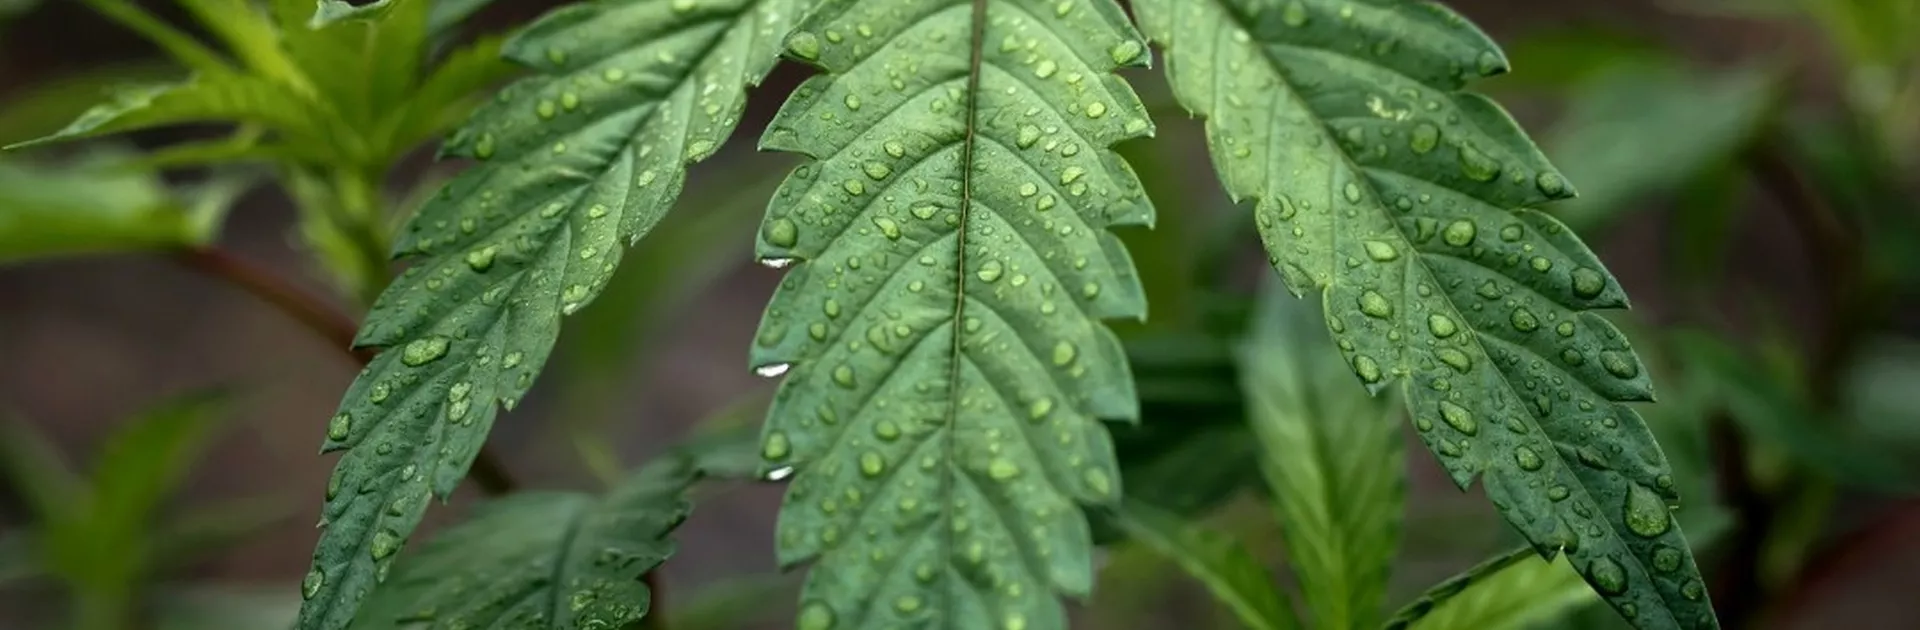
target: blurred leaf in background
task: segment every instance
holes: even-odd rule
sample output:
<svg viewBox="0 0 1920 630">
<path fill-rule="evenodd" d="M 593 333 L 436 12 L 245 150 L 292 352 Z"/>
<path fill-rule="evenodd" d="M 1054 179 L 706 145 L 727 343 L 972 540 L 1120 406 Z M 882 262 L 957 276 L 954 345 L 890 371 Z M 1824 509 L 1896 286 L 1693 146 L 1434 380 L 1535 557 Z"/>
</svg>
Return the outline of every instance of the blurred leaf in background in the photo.
<svg viewBox="0 0 1920 630">
<path fill-rule="evenodd" d="M 240 195 L 253 185 L 254 177 L 244 173 L 221 175 L 197 185 L 170 188 L 154 173 L 125 166 L 131 155 L 117 151 L 99 150 L 69 164 L 33 164 L 0 160 L 0 264 L 45 257 L 176 249 L 211 243 L 225 215 Z"/>
<path fill-rule="evenodd" d="M 1394 615 L 1385 626 L 1389 630 L 1516 630 L 1553 620 L 1571 611 L 1600 601 L 1563 557 L 1547 562 L 1530 546 L 1522 546 L 1490 559 L 1434 587 Z"/>
<path fill-rule="evenodd" d="M 61 587 L 71 602 L 71 623 L 82 630 L 115 630 L 126 626 L 163 574 L 196 557 L 182 552 L 216 550 L 283 520 L 290 513 L 285 505 L 254 501 L 243 504 L 219 504 L 211 509 L 167 510 L 165 504 L 223 426 L 230 399 L 225 393 L 212 389 L 171 399 L 116 427 L 99 448 L 90 471 L 83 473 L 66 462 L 50 439 L 19 419 L 0 422 L 0 467 L 10 484 L 29 500 L 34 522 L 21 536 L 31 541 L 29 556 L 9 558 L 9 573 L 49 580 Z M 219 521 L 220 528 L 206 526 L 207 518 Z"/>
<path fill-rule="evenodd" d="M 1778 91 L 1776 73 L 1758 66 L 1708 74 L 1670 64 L 1635 63 L 1597 71 L 1567 92 L 1570 109 L 1552 129 L 1544 143 L 1569 179 L 1580 187 L 1581 197 L 1554 204 L 1553 213 L 1580 234 L 1595 235 L 1609 228 L 1627 212 L 1648 197 L 1678 190 L 1697 179 L 1740 167 L 1734 159 L 1756 136 L 1768 118 Z"/>
</svg>

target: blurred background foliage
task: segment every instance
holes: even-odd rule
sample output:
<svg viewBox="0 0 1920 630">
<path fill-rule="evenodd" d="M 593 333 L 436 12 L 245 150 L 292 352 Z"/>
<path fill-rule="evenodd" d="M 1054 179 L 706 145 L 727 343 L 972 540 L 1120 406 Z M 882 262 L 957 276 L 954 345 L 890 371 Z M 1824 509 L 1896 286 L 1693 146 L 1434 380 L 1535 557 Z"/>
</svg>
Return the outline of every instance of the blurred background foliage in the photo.
<svg viewBox="0 0 1920 630">
<path fill-rule="evenodd" d="M 1635 311 L 1612 314 L 1654 368 L 1660 401 L 1642 406 L 1688 499 L 1680 511 L 1726 628 L 1909 628 L 1920 571 L 1920 317 L 1920 36 L 1920 4 L 1909 0 L 1452 1 L 1506 44 L 1517 71 L 1486 84 L 1540 139 L 1583 196 L 1549 208 L 1593 243 L 1635 296 Z M 190 127 L 0 155 L 0 474 L 0 627 L 218 630 L 280 627 L 292 615 L 327 465 L 311 453 L 354 366 L 334 338 L 317 337 L 267 307 L 287 298 L 355 317 L 383 274 L 326 215 L 339 173 L 274 171 L 248 130 Z M 1106 548 L 1098 594 L 1076 612 L 1087 628 L 1236 627 L 1245 614 L 1298 599 L 1320 611 L 1329 597 L 1301 572 L 1325 572 L 1288 547 L 1319 544 L 1286 499 L 1300 489 L 1287 467 L 1323 466 L 1351 483 L 1370 475 L 1403 482 L 1404 524 L 1379 538 L 1393 577 L 1358 616 L 1394 609 L 1448 576 L 1517 542 L 1479 498 L 1457 494 L 1391 411 L 1403 447 L 1358 450 L 1316 463 L 1291 456 L 1285 431 L 1344 430 L 1373 407 L 1343 368 L 1288 351 L 1327 340 L 1270 322 L 1293 301 L 1256 308 L 1267 272 L 1246 222 L 1206 172 L 1201 136 L 1151 73 L 1131 78 L 1160 122 L 1160 138 L 1121 146 L 1161 210 L 1158 230 L 1125 233 L 1154 308 L 1149 323 L 1122 326 L 1146 421 L 1116 430 L 1130 501 L 1153 512 L 1095 516 Z M 789 159 L 752 152 L 752 138 L 802 71 L 783 67 L 758 95 L 730 148 L 696 171 L 675 211 L 627 261 L 603 297 L 568 322 L 558 356 L 531 399 L 495 429 L 493 441 L 525 486 L 599 489 L 693 428 L 755 423 L 771 387 L 747 374 L 741 355 L 775 275 L 748 265 L 752 229 Z M 119 85 L 180 78 L 185 70 L 92 8 L 146 6 L 157 20 L 202 32 L 176 2 L 0 0 L 0 145 L 51 134 Z M 796 584 L 771 569 L 770 532 L 778 490 L 751 484 L 703 494 L 662 581 L 671 629 L 783 627 Z M 1422 627 L 1620 627 L 1560 566 L 1537 561 L 1491 580 Z M 1195 515 L 1205 532 L 1161 532 L 1224 547 L 1240 575 L 1281 588 L 1235 610 L 1155 552 L 1154 515 Z M 430 147 L 407 147 L 371 165 L 379 220 L 391 224 L 458 165 L 432 165 Z M 444 2 L 442 41 L 479 45 L 553 3 Z M 475 497 L 462 495 L 427 527 L 454 522 Z M 1279 391 L 1352 404 L 1303 406 Z M 246 277 L 297 292 L 275 298 Z"/>
</svg>

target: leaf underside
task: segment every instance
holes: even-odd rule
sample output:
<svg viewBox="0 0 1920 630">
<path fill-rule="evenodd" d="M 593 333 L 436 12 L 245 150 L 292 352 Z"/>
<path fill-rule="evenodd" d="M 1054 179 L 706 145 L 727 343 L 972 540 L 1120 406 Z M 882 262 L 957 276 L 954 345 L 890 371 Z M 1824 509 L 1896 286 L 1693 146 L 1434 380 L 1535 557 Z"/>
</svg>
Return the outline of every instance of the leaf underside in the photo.
<svg viewBox="0 0 1920 630">
<path fill-rule="evenodd" d="M 511 408 L 529 388 L 556 340 L 560 316 L 584 305 L 604 287 L 625 247 L 646 234 L 679 194 L 687 164 L 710 155 L 731 131 L 744 104 L 744 86 L 760 80 L 776 59 L 778 38 L 792 18 L 789 0 L 740 0 L 687 3 L 670 0 L 611 0 L 575 4 L 546 15 L 504 46 L 505 55 L 539 73 L 508 87 L 447 142 L 443 154 L 478 160 L 414 215 L 396 250 L 415 263 L 377 300 L 356 344 L 386 348 L 355 381 L 328 427 L 327 451 L 347 450 L 328 485 L 323 534 L 304 585 L 300 629 L 342 629 L 423 514 L 429 494 L 447 497 L 471 465 L 502 402 Z"/>
<path fill-rule="evenodd" d="M 1626 307 L 1626 295 L 1592 253 L 1564 225 L 1528 207 L 1572 195 L 1572 189 L 1497 104 L 1461 90 L 1472 75 L 1497 75 L 1507 67 L 1499 48 L 1462 17 L 1436 4 L 1397 0 L 1144 0 L 1135 4 L 1147 32 L 1169 49 L 1169 78 L 1182 104 L 1205 117 L 1214 163 L 1231 195 L 1254 202 L 1256 220 L 1274 266 L 1296 293 L 1318 292 L 1334 336 L 1351 369 L 1374 391 L 1398 379 L 1421 437 L 1463 489 L 1478 476 L 1498 510 L 1545 556 L 1562 552 L 1615 609 L 1640 628 L 1717 628 L 1688 545 L 1668 509 L 1676 497 L 1667 464 L 1640 416 L 1623 403 L 1653 398 L 1644 367 L 1616 328 L 1589 309 Z"/>
<path fill-rule="evenodd" d="M 827 0 L 786 41 L 789 54 L 827 70 L 798 88 L 767 131 L 762 146 L 812 157 L 785 181 L 764 219 L 756 253 L 770 266 L 794 265 L 766 311 L 750 360 L 762 374 L 785 374 L 762 436 L 767 468 L 796 473 L 778 521 L 777 555 L 784 566 L 813 562 L 797 624 L 805 630 L 861 628 L 1063 628 L 1066 620 L 1054 594 L 1086 594 L 1091 586 L 1091 541 L 1082 505 L 1112 503 L 1121 491 L 1111 441 L 1100 420 L 1138 418 L 1138 404 L 1121 345 L 1100 319 L 1145 316 L 1145 303 L 1130 260 L 1109 226 L 1150 224 L 1153 212 L 1130 168 L 1106 147 L 1153 130 L 1142 105 L 1114 68 L 1148 63 L 1145 44 L 1112 0 Z"/>
<path fill-rule="evenodd" d="M 481 506 L 474 516 L 400 559 L 396 575 L 367 601 L 353 627 L 358 630 L 488 628 L 534 629 L 627 628 L 648 613 L 651 595 L 640 578 L 676 551 L 668 535 L 692 510 L 685 492 L 706 473 L 694 453 L 677 452 L 646 467 L 602 497 L 574 493 L 536 492 L 516 494 Z"/>
</svg>

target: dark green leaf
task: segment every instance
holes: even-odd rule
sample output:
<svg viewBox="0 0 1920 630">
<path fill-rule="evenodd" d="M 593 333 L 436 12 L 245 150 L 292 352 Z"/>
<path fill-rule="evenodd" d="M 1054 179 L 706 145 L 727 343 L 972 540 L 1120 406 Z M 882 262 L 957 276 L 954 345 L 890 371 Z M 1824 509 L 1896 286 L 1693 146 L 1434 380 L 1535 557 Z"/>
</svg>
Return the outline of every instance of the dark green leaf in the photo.
<svg viewBox="0 0 1920 630">
<path fill-rule="evenodd" d="M 1285 593 L 1280 590 L 1271 573 L 1232 539 L 1183 522 L 1178 516 L 1130 500 L 1116 512 L 1116 521 L 1131 539 L 1149 547 L 1178 565 L 1190 575 L 1204 584 L 1214 596 L 1233 610 L 1239 620 L 1250 630 L 1285 630 L 1302 627 Z"/>
<path fill-rule="evenodd" d="M 676 548 L 667 535 L 685 519 L 692 507 L 684 495 L 705 474 L 699 462 L 727 449 L 751 454 L 753 442 L 736 438 L 728 445 L 673 452 L 665 460 L 651 464 L 604 496 L 530 491 L 483 504 L 471 519 L 439 535 L 400 561 L 394 578 L 371 596 L 353 625 L 356 630 L 398 628 L 447 629 L 499 627 L 550 629 L 627 628 L 647 614 L 651 595 L 639 578 L 662 563 Z"/>
<path fill-rule="evenodd" d="M 1136 420 L 1140 410 L 1121 344 L 1101 320 L 1144 317 L 1146 305 L 1131 262 L 1110 227 L 1150 224 L 1154 212 L 1131 171 L 1108 146 L 1153 132 L 1144 108 L 1115 68 L 1145 65 L 1151 56 L 1114 1 L 1012 2 L 841 0 L 821 3 L 786 41 L 788 53 L 827 70 L 796 89 L 763 136 L 762 146 L 815 159 L 791 173 L 769 207 L 755 252 L 767 267 L 791 267 L 762 321 L 749 363 L 764 376 L 786 375 L 768 417 L 762 449 L 772 473 L 794 475 L 779 521 L 775 551 L 783 567 L 812 562 L 797 625 L 804 630 L 923 627 L 1061 629 L 1067 621 L 1055 594 L 1085 594 L 1092 585 L 1092 544 L 1082 505 L 1113 504 L 1120 496 L 1119 470 L 1102 419 Z"/>
<path fill-rule="evenodd" d="M 396 150 L 405 150 L 445 134 L 470 115 L 487 94 L 484 90 L 520 73 L 519 67 L 500 58 L 504 37 L 485 36 L 448 53 L 415 91 L 382 121 L 386 144 Z"/>
<path fill-rule="evenodd" d="M 1261 466 L 1271 488 L 1290 564 L 1301 585 L 1303 603 L 1319 628 L 1364 628 L 1378 621 L 1392 562 L 1397 552 L 1405 492 L 1405 467 L 1399 418 L 1393 395 L 1375 397 L 1356 387 L 1327 334 L 1319 311 L 1273 287 L 1266 294 L 1249 336 L 1240 349 L 1242 385 L 1249 398 L 1249 421 L 1262 448 Z"/>
<path fill-rule="evenodd" d="M 311 94 L 312 87 L 305 73 L 284 49 L 274 21 L 251 0 L 175 0 L 193 14 L 201 25 L 217 37 L 256 75 L 273 80 L 304 94 Z"/>
<path fill-rule="evenodd" d="M 1545 561 L 1530 547 L 1521 547 L 1491 559 L 1437 585 L 1398 612 L 1385 626 L 1387 630 L 1420 629 L 1443 630 L 1517 630 L 1551 619 L 1597 599 L 1578 574 L 1563 561 Z"/>
<path fill-rule="evenodd" d="M 505 47 L 508 56 L 541 72 L 509 87 L 448 142 L 443 153 L 479 160 L 413 217 L 397 250 L 415 263 L 381 295 L 358 339 L 360 345 L 386 348 L 352 386 L 328 427 L 327 451 L 347 449 L 329 486 L 325 529 L 308 578 L 301 630 L 338 630 L 350 620 L 360 598 L 420 519 L 430 494 L 448 495 L 472 463 L 502 402 L 511 408 L 524 395 L 552 349 L 562 315 L 584 306 L 602 289 L 625 248 L 648 232 L 676 198 L 688 163 L 708 156 L 726 139 L 744 104 L 744 86 L 760 79 L 776 60 L 774 48 L 793 11 L 787 0 L 733 0 L 688 7 L 674 0 L 611 0 L 570 5 L 532 24 Z"/>
<path fill-rule="evenodd" d="M 1330 0 L 1142 0 L 1135 5 L 1148 31 L 1169 50 L 1170 81 L 1182 103 L 1205 117 L 1214 164 L 1233 197 L 1250 201 L 1271 262 L 1293 291 L 1318 299 L 1350 369 L 1374 391 L 1399 383 L 1422 439 L 1463 489 L 1480 477 L 1489 498 L 1543 555 L 1567 552 L 1592 585 L 1642 628 L 1717 628 L 1683 535 L 1668 512 L 1675 495 L 1666 464 L 1640 416 L 1624 403 L 1652 398 L 1651 386 L 1626 339 L 1593 309 L 1625 307 L 1626 295 L 1593 254 L 1563 224 L 1528 207 L 1573 196 L 1573 189 L 1496 103 L 1462 89 L 1472 78 L 1503 73 L 1508 63 L 1498 47 L 1464 18 L 1435 3 Z"/>
<path fill-rule="evenodd" d="M 10 93 L 0 108 L 0 147 L 55 133 L 79 113 L 94 105 L 115 86 L 133 83 L 150 83 L 178 76 L 178 71 L 173 65 L 163 62 L 133 62 L 62 74 L 44 82 L 31 85 Z"/>
<path fill-rule="evenodd" d="M 72 467 L 51 438 L 24 420 L 9 415 L 0 417 L 0 469 L 4 470 L 8 485 L 16 490 L 32 512 L 33 519 L 45 528 L 67 527 L 84 517 L 82 509 L 89 494 L 88 482 Z"/>
</svg>

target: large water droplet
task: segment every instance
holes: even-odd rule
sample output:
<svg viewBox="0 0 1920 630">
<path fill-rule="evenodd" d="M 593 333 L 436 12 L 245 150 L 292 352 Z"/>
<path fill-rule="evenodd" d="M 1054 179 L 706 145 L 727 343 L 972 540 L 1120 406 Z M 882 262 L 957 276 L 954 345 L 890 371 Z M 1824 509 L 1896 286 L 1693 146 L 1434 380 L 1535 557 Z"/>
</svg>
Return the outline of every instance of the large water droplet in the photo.
<svg viewBox="0 0 1920 630">
<path fill-rule="evenodd" d="M 1438 405 L 1442 418 L 1449 426 L 1462 433 L 1469 436 L 1477 434 L 1477 422 L 1470 411 L 1463 407 L 1452 402 L 1442 400 Z"/>
<path fill-rule="evenodd" d="M 346 439 L 350 433 L 351 427 L 352 417 L 349 412 L 340 412 L 333 417 L 329 422 L 327 431 L 327 435 L 330 440 L 338 441 Z"/>
<path fill-rule="evenodd" d="M 1584 299 L 1592 299 L 1598 296 L 1606 287 L 1606 279 L 1599 271 L 1585 267 L 1578 267 L 1571 272 L 1572 288 L 1576 295 Z"/>
<path fill-rule="evenodd" d="M 774 363 L 753 368 L 754 373 L 759 376 L 770 378 L 781 376 L 791 369 L 791 364 L 785 363 Z"/>
<path fill-rule="evenodd" d="M 1373 290 L 1366 290 L 1359 297 L 1357 302 L 1361 312 L 1368 316 L 1381 319 L 1392 317 L 1394 309 L 1390 302 L 1381 294 Z"/>
<path fill-rule="evenodd" d="M 401 543 L 401 538 L 398 533 L 390 529 L 383 528 L 375 533 L 370 542 L 369 548 L 371 557 L 376 560 L 381 560 L 391 556 L 398 551 Z"/>
<path fill-rule="evenodd" d="M 1637 362 L 1627 353 L 1613 350 L 1601 351 L 1599 356 L 1602 367 L 1609 373 L 1618 378 L 1625 379 L 1631 379 L 1639 376 L 1639 368 Z"/>
<path fill-rule="evenodd" d="M 437 360 L 445 356 L 449 350 L 450 340 L 444 337 L 433 336 L 410 342 L 402 349 L 401 362 L 407 366 L 418 367 Z"/>
<path fill-rule="evenodd" d="M 1514 452 L 1515 463 L 1524 470 L 1529 471 L 1536 471 L 1541 469 L 1544 465 L 1544 460 L 1537 452 L 1526 446 L 1518 446 Z"/>
<path fill-rule="evenodd" d="M 1477 230 L 1476 224 L 1469 220 L 1458 220 L 1449 224 L 1442 232 L 1443 241 L 1449 245 L 1456 247 L 1465 247 L 1472 244 L 1476 238 Z"/>
<path fill-rule="evenodd" d="M 326 578 L 325 572 L 321 569 L 316 567 L 311 569 L 304 577 L 301 584 L 301 590 L 303 598 L 309 600 L 315 597 L 324 585 Z"/>
<path fill-rule="evenodd" d="M 1448 338 L 1457 333 L 1457 326 L 1453 319 L 1445 315 L 1436 313 L 1429 315 L 1428 322 L 1430 332 L 1437 338 Z"/>
<path fill-rule="evenodd" d="M 862 475 L 868 477 L 876 477 L 882 474 L 885 470 L 885 462 L 883 457 L 877 452 L 869 451 L 860 455 L 859 460 L 859 466 Z"/>
<path fill-rule="evenodd" d="M 1409 148 L 1417 154 L 1427 154 L 1436 148 L 1440 139 L 1440 131 L 1436 126 L 1430 123 L 1423 122 L 1416 125 L 1409 135 Z"/>
<path fill-rule="evenodd" d="M 1077 348 L 1070 342 L 1062 340 L 1055 345 L 1052 352 L 1052 360 L 1054 365 L 1063 367 L 1073 362 L 1077 354 Z"/>
<path fill-rule="evenodd" d="M 1470 179 L 1481 182 L 1488 182 L 1498 177 L 1503 167 L 1499 162 L 1490 156 L 1468 143 L 1461 143 L 1458 148 L 1458 155 L 1462 173 Z"/>
<path fill-rule="evenodd" d="M 1671 516 L 1665 503 L 1655 492 L 1637 483 L 1629 485 L 1629 491 L 1623 507 L 1623 519 L 1628 529 L 1637 535 L 1648 538 L 1655 538 L 1667 532 L 1671 527 Z"/>
</svg>

